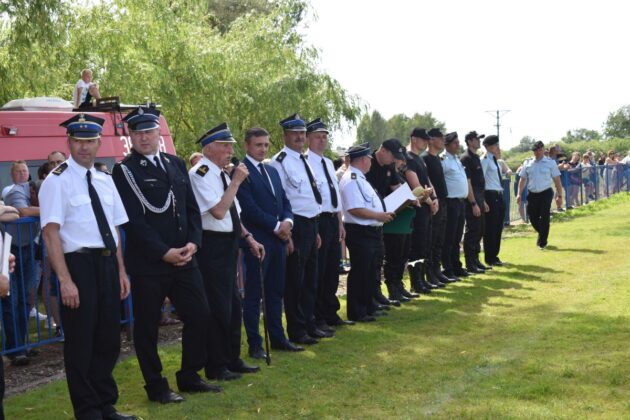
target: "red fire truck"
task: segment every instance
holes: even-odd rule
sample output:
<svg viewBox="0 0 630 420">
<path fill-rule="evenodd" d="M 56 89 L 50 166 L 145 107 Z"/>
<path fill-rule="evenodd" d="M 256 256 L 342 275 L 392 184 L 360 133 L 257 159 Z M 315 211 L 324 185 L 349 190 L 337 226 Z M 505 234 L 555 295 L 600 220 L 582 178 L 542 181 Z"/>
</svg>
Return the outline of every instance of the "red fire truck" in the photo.
<svg viewBox="0 0 630 420">
<path fill-rule="evenodd" d="M 58 98 L 48 98 L 42 97 L 16 100 L 11 101 L 0 108 L 0 188 L 12 184 L 10 169 L 11 163 L 16 160 L 25 160 L 28 164 L 32 179 L 37 179 L 37 168 L 46 161 L 49 153 L 53 151 L 61 151 L 69 155 L 65 128 L 58 125 L 79 111 L 105 119 L 100 148 L 96 160 L 105 163 L 110 168 L 131 151 L 131 142 L 125 125 L 121 120 L 134 106 L 121 105 L 116 98 L 105 98 L 96 107 L 85 110 L 73 110 L 71 102 Z M 160 149 L 165 152 L 175 154 L 173 141 L 167 123 L 162 115 L 160 121 L 161 140 Z"/>
</svg>

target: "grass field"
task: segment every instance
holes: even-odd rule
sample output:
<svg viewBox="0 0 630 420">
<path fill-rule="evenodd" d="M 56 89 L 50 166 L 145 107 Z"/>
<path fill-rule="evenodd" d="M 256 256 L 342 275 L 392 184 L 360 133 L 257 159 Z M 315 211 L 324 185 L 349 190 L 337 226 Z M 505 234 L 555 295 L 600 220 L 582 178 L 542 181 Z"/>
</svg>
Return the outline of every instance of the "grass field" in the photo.
<svg viewBox="0 0 630 420">
<path fill-rule="evenodd" d="M 501 257 L 510 264 L 483 275 L 477 275 L 394 311 L 377 322 L 340 329 L 336 336 L 299 354 L 275 353 L 272 367 L 262 367 L 262 372 L 225 385 L 225 392 L 218 395 L 186 395 L 187 401 L 179 405 L 161 406 L 147 401 L 137 362 L 133 357 L 119 364 L 115 372 L 120 388 L 119 410 L 139 415 L 146 419 L 267 418 L 423 418 L 630 418 L 630 257 L 630 196 L 624 194 L 573 211 L 552 224 L 549 249 L 539 251 L 530 227 L 514 228 L 503 243 Z M 30 418 L 47 419 L 70 418 L 72 413 L 64 381 L 7 400 L 5 406 L 7 418 L 24 419 Z M 172 385 L 179 358 L 178 346 L 160 350 Z"/>
</svg>

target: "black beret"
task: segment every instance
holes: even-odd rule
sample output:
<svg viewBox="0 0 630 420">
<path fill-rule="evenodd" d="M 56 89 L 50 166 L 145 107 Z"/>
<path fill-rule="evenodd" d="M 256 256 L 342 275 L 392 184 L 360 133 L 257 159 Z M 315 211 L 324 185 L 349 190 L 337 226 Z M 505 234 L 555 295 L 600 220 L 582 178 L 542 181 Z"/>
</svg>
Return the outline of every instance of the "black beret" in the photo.
<svg viewBox="0 0 630 420">
<path fill-rule="evenodd" d="M 449 144 L 453 142 L 454 140 L 458 139 L 458 135 L 457 132 L 452 132 L 445 135 L 445 144 Z"/>
<path fill-rule="evenodd" d="M 431 128 L 428 132 L 428 134 L 431 138 L 442 137 L 444 136 L 442 132 L 441 132 L 439 128 Z"/>
<path fill-rule="evenodd" d="M 489 135 L 484 139 L 483 144 L 484 146 L 488 146 L 496 144 L 499 142 L 499 137 L 495 135 Z"/>
<path fill-rule="evenodd" d="M 413 137 L 420 138 L 425 140 L 429 140 L 430 138 L 425 128 L 415 127 L 412 131 L 409 137 Z"/>
</svg>

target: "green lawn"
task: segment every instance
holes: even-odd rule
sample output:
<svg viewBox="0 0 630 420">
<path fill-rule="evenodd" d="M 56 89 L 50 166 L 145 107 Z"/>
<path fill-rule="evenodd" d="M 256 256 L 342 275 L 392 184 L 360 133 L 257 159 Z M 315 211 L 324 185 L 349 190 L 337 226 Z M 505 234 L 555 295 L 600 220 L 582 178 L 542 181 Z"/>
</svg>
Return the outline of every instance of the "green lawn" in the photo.
<svg viewBox="0 0 630 420">
<path fill-rule="evenodd" d="M 189 395 L 182 405 L 161 406 L 147 401 L 136 359 L 128 359 L 114 371 L 120 387 L 119 410 L 140 415 L 146 419 L 187 419 L 260 417 L 365 418 L 571 418 L 630 418 L 630 258 L 626 255 L 630 247 L 630 197 L 626 194 L 576 210 L 552 225 L 549 249 L 539 251 L 530 227 L 514 229 L 503 243 L 501 258 L 510 264 L 484 275 L 477 275 L 399 309 L 375 323 L 344 328 L 334 337 L 299 354 L 275 353 L 272 367 L 262 367 L 262 372 L 225 385 L 225 393 L 218 395 Z M 4 405 L 8 418 L 67 418 L 72 416 L 65 382 L 58 382 L 27 394 L 9 398 Z M 179 358 L 179 348 L 162 349 L 167 374 L 172 383 Z"/>
</svg>

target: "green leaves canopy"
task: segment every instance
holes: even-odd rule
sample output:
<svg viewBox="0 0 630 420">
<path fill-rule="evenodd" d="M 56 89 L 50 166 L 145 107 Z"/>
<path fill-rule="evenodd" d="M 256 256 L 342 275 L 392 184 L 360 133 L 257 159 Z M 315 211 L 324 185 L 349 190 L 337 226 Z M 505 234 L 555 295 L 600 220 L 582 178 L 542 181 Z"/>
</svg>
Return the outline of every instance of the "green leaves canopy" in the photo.
<svg viewBox="0 0 630 420">
<path fill-rule="evenodd" d="M 299 112 L 306 118 L 322 117 L 333 129 L 357 119 L 359 112 L 358 99 L 349 95 L 336 80 L 318 70 L 317 50 L 306 45 L 296 29 L 306 4 L 298 0 L 278 1 L 265 13 L 246 13 L 230 21 L 229 29 L 216 30 L 208 2 L 179 0 L 114 0 L 83 8 L 80 1 L 35 0 L 31 2 L 3 1 L 2 6 L 6 18 L 0 33 L 0 103 L 19 97 L 40 96 L 59 96 L 69 99 L 82 68 L 91 68 L 103 96 L 120 96 L 123 103 L 142 103 L 148 99 L 161 104 L 180 155 L 186 155 L 197 148 L 194 141 L 209 128 L 226 120 L 238 140 L 250 126 L 263 126 L 272 133 L 272 149 L 277 150 L 282 144 L 278 121 L 292 113 Z M 45 24 L 50 30 L 35 30 Z M 13 9 L 5 8 L 10 3 Z"/>
</svg>

